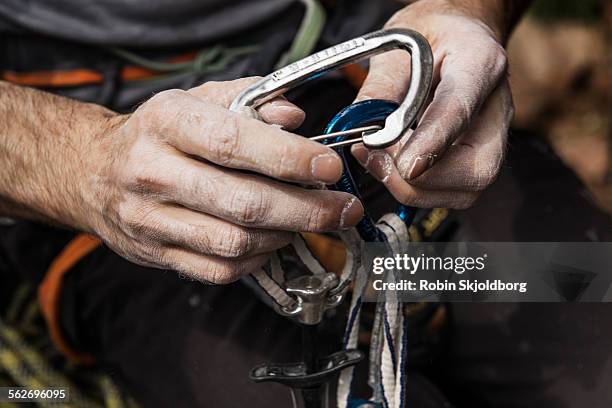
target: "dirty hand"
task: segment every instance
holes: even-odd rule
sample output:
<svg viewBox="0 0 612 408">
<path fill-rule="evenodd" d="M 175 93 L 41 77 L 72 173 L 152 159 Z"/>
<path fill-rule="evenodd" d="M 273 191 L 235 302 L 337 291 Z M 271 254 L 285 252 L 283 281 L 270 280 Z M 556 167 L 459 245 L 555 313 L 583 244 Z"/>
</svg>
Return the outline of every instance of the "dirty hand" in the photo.
<svg viewBox="0 0 612 408">
<path fill-rule="evenodd" d="M 255 78 L 229 82 L 208 83 L 188 91 L 170 90 L 157 94 L 132 114 L 113 118 L 103 129 L 102 135 L 91 147 L 90 168 L 86 169 L 82 186 L 89 227 L 119 254 L 139 264 L 176 270 L 196 279 L 217 283 L 228 283 L 262 266 L 271 252 L 287 244 L 295 231 L 330 231 L 352 226 L 360 220 L 363 210 L 359 201 L 347 193 L 308 189 L 277 180 L 309 185 L 334 182 L 341 176 L 341 160 L 331 149 L 280 129 L 298 127 L 305 114 L 286 100 L 278 98 L 262 106 L 258 111 L 266 123 L 230 112 L 227 108 L 235 96 Z"/>
<path fill-rule="evenodd" d="M 482 190 L 494 181 L 502 163 L 509 125 L 514 112 L 511 95 L 506 78 L 506 54 L 500 42 L 499 29 L 470 14 L 470 10 L 451 5 L 458 2 L 442 0 L 421 0 L 399 11 L 387 24 L 388 28 L 410 28 L 423 34 L 431 44 L 434 57 L 434 81 L 431 94 L 433 98 L 416 130 L 408 132 L 399 143 L 385 150 L 368 150 L 361 144 L 353 147 L 352 153 L 375 177 L 383 182 L 398 201 L 408 205 L 427 208 L 437 207 L 464 208 L 471 206 Z M 357 99 L 387 99 L 400 102 L 409 87 L 410 69 L 410 57 L 405 51 L 394 51 L 372 58 L 369 74 Z"/>
</svg>

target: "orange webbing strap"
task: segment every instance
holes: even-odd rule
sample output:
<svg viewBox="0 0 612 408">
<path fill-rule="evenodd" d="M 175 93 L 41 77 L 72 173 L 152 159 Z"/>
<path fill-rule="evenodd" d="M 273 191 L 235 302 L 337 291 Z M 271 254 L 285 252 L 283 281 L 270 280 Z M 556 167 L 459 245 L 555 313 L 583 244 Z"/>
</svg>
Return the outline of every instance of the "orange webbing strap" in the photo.
<svg viewBox="0 0 612 408">
<path fill-rule="evenodd" d="M 0 72 L 0 78 L 4 80 L 18 85 L 36 87 L 46 87 L 50 88 L 59 87 L 72 87 L 104 83 L 104 76 L 99 71 L 88 69 L 73 69 L 75 70 L 41 71 L 20 72 L 7 70 Z M 136 66 L 126 66 L 121 69 L 120 75 L 121 81 L 135 81 L 153 78 L 160 75 L 159 72 Z M 194 59 L 196 55 L 195 51 L 169 59 L 167 62 L 172 63 L 177 63 L 186 62 Z"/>
<path fill-rule="evenodd" d="M 324 235 L 312 233 L 301 233 L 302 236 L 306 242 L 310 250 L 315 257 L 328 272 L 341 273 L 345 264 L 347 252 L 345 247 L 342 242 Z"/>
<path fill-rule="evenodd" d="M 68 344 L 63 335 L 60 324 L 59 307 L 59 301 L 61 293 L 63 278 L 68 271 L 82 259 L 102 244 L 98 238 L 88 234 L 80 234 L 72 240 L 54 260 L 51 264 L 47 272 L 43 281 L 38 289 L 38 297 L 42 314 L 47 324 L 51 338 L 58 350 L 73 363 L 80 364 L 92 364 L 94 361 L 92 356 L 72 349 Z"/>
<path fill-rule="evenodd" d="M 3 80 L 19 85 L 35 87 L 68 87 L 72 86 L 96 84 L 103 82 L 103 77 L 99 72 L 83 69 L 76 70 L 54 71 L 39 71 L 27 72 L 3 71 L 1 75 Z"/>
<path fill-rule="evenodd" d="M 103 83 L 104 79 L 103 75 L 97 71 L 89 69 L 75 69 L 73 70 L 49 71 L 38 71 L 22 72 L 7 70 L 0 72 L 0 78 L 4 80 L 18 85 L 36 87 L 56 88 L 59 87 L 72 87 L 90 85 Z M 135 81 L 149 79 L 160 75 L 159 72 L 136 66 L 127 66 L 121 69 L 120 77 L 122 81 Z M 343 74 L 353 87 L 360 88 L 367 75 L 367 70 L 357 64 L 351 64 L 341 69 Z M 193 52 L 170 59 L 168 62 L 177 63 L 189 61 L 195 58 L 195 53 Z"/>
<path fill-rule="evenodd" d="M 363 84 L 369 71 L 357 63 L 356 63 L 345 66 L 341 70 L 342 73 L 347 80 L 355 89 L 359 89 Z"/>
</svg>

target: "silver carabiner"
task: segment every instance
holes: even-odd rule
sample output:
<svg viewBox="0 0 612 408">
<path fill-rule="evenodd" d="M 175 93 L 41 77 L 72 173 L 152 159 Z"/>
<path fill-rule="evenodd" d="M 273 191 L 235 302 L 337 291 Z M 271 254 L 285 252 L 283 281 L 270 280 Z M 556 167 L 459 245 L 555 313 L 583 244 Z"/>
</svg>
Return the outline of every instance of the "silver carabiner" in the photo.
<svg viewBox="0 0 612 408">
<path fill-rule="evenodd" d="M 384 127 L 370 127 L 343 132 L 344 135 L 361 133 L 363 137 L 340 142 L 344 145 L 362 141 L 367 148 L 378 149 L 386 147 L 397 142 L 408 128 L 418 119 L 424 109 L 431 85 L 433 72 L 433 58 L 430 46 L 425 38 L 415 31 L 404 29 L 388 29 L 367 34 L 318 52 L 278 70 L 252 85 L 239 94 L 230 106 L 230 110 L 258 118 L 255 108 L 316 76 L 366 58 L 395 49 L 403 49 L 411 53 L 411 75 L 410 88 L 398 109 L 386 118 Z M 335 135 L 324 135 L 311 138 L 315 140 L 327 139 Z"/>
</svg>

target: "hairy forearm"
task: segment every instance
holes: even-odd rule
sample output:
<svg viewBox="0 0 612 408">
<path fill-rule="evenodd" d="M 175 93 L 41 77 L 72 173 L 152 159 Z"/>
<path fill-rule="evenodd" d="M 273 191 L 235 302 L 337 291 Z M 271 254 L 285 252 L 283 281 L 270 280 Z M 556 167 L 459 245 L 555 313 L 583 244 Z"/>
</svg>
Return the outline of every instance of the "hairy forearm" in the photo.
<svg viewBox="0 0 612 408">
<path fill-rule="evenodd" d="M 82 170 L 85 166 L 88 148 L 102 127 L 114 114 L 99 106 L 82 103 L 35 90 L 21 87 L 0 81 L 0 215 L 44 221 L 83 229 L 87 228 L 78 210 L 81 199 L 80 187 Z"/>
</svg>

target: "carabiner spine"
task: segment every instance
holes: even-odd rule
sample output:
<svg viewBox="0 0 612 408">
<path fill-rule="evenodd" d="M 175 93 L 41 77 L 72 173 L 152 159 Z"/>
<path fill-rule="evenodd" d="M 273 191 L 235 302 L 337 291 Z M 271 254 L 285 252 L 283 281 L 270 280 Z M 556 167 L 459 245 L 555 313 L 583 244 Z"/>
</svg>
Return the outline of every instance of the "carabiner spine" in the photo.
<svg viewBox="0 0 612 408">
<path fill-rule="evenodd" d="M 255 116 L 252 111 L 257 107 L 275 97 L 281 95 L 290 89 L 299 86 L 316 76 L 379 53 L 398 48 L 403 48 L 412 54 L 412 84 L 418 84 L 418 87 L 411 86 L 406 99 L 412 105 L 416 103 L 420 107 L 426 98 L 429 90 L 433 60 L 427 40 L 418 32 L 406 29 L 390 29 L 375 32 L 356 38 L 323 50 L 278 70 L 267 76 L 245 89 L 231 104 L 230 110 Z M 412 113 L 408 114 L 407 109 L 396 116 L 403 118 L 417 116 Z"/>
</svg>

